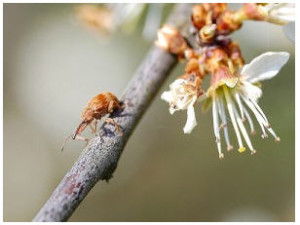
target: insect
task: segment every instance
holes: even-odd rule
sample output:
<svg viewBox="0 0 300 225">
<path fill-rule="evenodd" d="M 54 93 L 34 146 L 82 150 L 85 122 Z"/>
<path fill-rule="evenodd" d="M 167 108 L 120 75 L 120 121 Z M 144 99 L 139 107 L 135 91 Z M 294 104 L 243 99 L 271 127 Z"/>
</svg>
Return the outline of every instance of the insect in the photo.
<svg viewBox="0 0 300 225">
<path fill-rule="evenodd" d="M 118 109 L 122 109 L 125 107 L 121 106 L 121 105 L 119 101 L 115 95 L 109 92 L 104 92 L 106 93 L 101 93 L 94 97 L 89 101 L 87 105 L 84 109 L 81 115 L 81 121 L 80 123 L 72 134 L 66 138 L 61 149 L 62 150 L 63 150 L 66 142 L 69 138 L 80 140 L 88 142 L 89 140 L 88 138 L 80 136 L 81 133 L 89 126 L 93 133 L 96 133 L 97 129 L 97 121 L 99 120 L 106 115 L 111 113 Z M 107 123 L 113 124 L 116 128 L 117 131 L 122 134 L 122 133 L 119 126 L 115 120 L 111 118 L 106 118 L 105 121 Z M 94 123 L 93 127 L 92 123 Z"/>
</svg>

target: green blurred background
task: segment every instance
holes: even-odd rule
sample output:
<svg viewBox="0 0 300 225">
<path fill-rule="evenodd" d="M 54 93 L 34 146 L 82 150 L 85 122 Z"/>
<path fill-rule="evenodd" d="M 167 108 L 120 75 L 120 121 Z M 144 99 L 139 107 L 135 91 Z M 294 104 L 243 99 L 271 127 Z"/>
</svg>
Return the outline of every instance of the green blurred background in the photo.
<svg viewBox="0 0 300 225">
<path fill-rule="evenodd" d="M 287 51 L 291 53 L 290 60 L 277 77 L 263 83 L 264 96 L 259 102 L 282 141 L 277 145 L 272 138 L 262 140 L 259 134 L 252 138 L 257 154 L 253 156 L 248 152 L 241 154 L 236 151 L 225 153 L 225 160 L 219 160 L 213 135 L 211 111 L 205 114 L 201 113 L 200 106 L 196 107 L 198 125 L 190 135 L 184 135 L 182 131 L 186 118 L 186 112 L 179 112 L 170 117 L 167 104 L 158 97 L 178 75 L 182 74 L 183 66 L 179 65 L 169 77 L 135 130 L 124 151 L 113 179 L 109 183 L 101 182 L 96 185 L 71 217 L 69 221 L 294 221 L 295 215 L 294 161 L 295 121 L 295 82 L 294 45 L 284 35 L 280 26 L 272 25 L 262 22 L 246 22 L 241 30 L 231 36 L 240 43 L 246 62 L 266 51 Z M 130 35 L 117 33 L 109 38 L 102 38 L 82 26 L 74 15 L 74 4 L 4 4 L 4 178 L 3 203 L 4 221 L 31 221 L 76 159 L 84 146 L 83 142 L 72 141 L 68 143 L 64 152 L 60 152 L 62 142 L 78 123 L 81 110 L 92 96 L 108 90 L 120 96 L 151 44 L 143 39 L 141 33 L 142 21 L 136 32 Z M 167 6 L 165 13 L 172 7 Z"/>
</svg>

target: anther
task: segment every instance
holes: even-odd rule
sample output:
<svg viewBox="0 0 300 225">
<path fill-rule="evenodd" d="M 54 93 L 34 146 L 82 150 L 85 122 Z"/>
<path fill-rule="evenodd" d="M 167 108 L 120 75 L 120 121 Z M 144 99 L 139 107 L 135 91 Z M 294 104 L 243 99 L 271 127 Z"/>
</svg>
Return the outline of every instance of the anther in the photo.
<svg viewBox="0 0 300 225">
<path fill-rule="evenodd" d="M 276 143 L 279 143 L 281 141 L 280 137 L 276 137 L 275 140 Z"/>
<path fill-rule="evenodd" d="M 245 152 L 246 150 L 246 148 L 242 146 L 243 147 L 241 147 L 237 150 L 241 153 Z"/>
<path fill-rule="evenodd" d="M 254 130 L 252 130 L 251 133 L 252 136 L 256 135 L 256 131 Z"/>
<path fill-rule="evenodd" d="M 252 150 L 251 152 L 251 156 L 252 155 L 256 154 L 256 150 Z"/>
<path fill-rule="evenodd" d="M 227 147 L 227 151 L 231 151 L 233 148 L 233 146 L 232 145 L 228 145 Z"/>
<path fill-rule="evenodd" d="M 224 154 L 223 153 L 219 153 L 219 159 L 223 159 L 224 158 Z"/>
<path fill-rule="evenodd" d="M 263 134 L 261 135 L 262 139 L 268 138 L 268 135 L 267 134 Z"/>
</svg>

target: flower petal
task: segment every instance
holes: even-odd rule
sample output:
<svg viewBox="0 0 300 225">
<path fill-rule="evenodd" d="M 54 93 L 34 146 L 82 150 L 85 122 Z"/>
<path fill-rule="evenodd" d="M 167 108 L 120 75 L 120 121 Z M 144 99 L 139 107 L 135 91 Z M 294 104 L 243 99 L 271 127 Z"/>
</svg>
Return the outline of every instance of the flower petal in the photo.
<svg viewBox="0 0 300 225">
<path fill-rule="evenodd" d="M 264 80 L 273 78 L 280 70 L 284 64 L 288 61 L 289 57 L 289 53 L 285 52 L 267 52 L 263 54 L 262 54 L 254 59 L 248 64 L 244 66 L 241 72 L 241 76 L 246 80 L 252 83 L 258 82 Z"/>
<path fill-rule="evenodd" d="M 295 43 L 295 22 L 291 22 L 289 23 L 284 26 L 283 27 L 284 34 L 285 34 L 288 39 L 294 43 Z"/>
<path fill-rule="evenodd" d="M 183 130 L 185 134 L 189 134 L 191 133 L 193 129 L 197 124 L 194 108 L 194 104 L 197 99 L 198 98 L 194 97 L 193 102 L 192 100 L 187 109 L 187 120 L 184 128 L 183 129 Z"/>
<path fill-rule="evenodd" d="M 176 90 L 182 88 L 182 84 L 186 82 L 185 81 L 184 79 L 177 79 L 169 85 L 170 89 L 172 90 L 172 89 Z"/>
<path fill-rule="evenodd" d="M 244 81 L 243 83 L 243 87 L 242 91 L 244 95 L 253 100 L 256 102 L 257 102 L 257 101 L 262 95 L 262 90 L 258 87 L 254 85 L 249 82 Z"/>
<path fill-rule="evenodd" d="M 164 100 L 169 103 L 172 101 L 173 101 L 173 96 L 171 91 L 166 91 L 162 93 L 161 98 L 163 100 Z"/>
<path fill-rule="evenodd" d="M 283 25 L 288 23 L 289 22 L 295 21 L 295 4 L 291 3 L 281 3 L 279 4 L 269 4 L 271 5 L 268 11 L 269 11 L 268 14 L 269 14 L 267 20 L 270 22 Z"/>
<path fill-rule="evenodd" d="M 174 109 L 171 105 L 169 108 L 169 112 L 172 116 L 176 110 L 177 109 Z"/>
</svg>

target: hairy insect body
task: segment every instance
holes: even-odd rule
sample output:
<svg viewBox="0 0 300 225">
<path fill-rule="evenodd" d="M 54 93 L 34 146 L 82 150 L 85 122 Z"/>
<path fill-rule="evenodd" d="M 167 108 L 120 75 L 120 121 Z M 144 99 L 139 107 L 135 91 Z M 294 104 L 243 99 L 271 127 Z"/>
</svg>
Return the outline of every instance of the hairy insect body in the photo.
<svg viewBox="0 0 300 225">
<path fill-rule="evenodd" d="M 99 120 L 103 117 L 113 112 L 117 109 L 122 109 L 123 107 L 121 106 L 119 101 L 115 95 L 109 92 L 105 92 L 97 95 L 90 100 L 87 105 L 84 109 L 81 115 L 81 121 L 80 123 L 73 133 L 73 134 L 66 138 L 63 145 L 62 150 L 67 140 L 71 137 L 74 139 L 82 140 L 87 142 L 90 139 L 83 137 L 79 135 L 89 126 L 94 134 L 97 130 L 97 120 Z M 119 126 L 115 121 L 115 120 L 111 118 L 107 118 L 106 117 L 105 122 L 113 124 L 116 127 L 117 131 L 121 133 L 120 127 Z M 94 122 L 94 126 L 90 125 Z"/>
<path fill-rule="evenodd" d="M 104 116 L 108 114 L 113 112 L 116 109 L 120 109 L 122 108 L 116 96 L 109 92 L 105 92 L 107 93 L 102 93 L 92 98 L 88 103 L 88 104 L 83 111 L 81 117 L 82 121 L 81 122 L 75 131 L 72 137 L 74 139 L 75 139 L 77 135 L 81 134 L 87 126 L 91 124 L 95 119 L 99 120 Z"/>
</svg>

